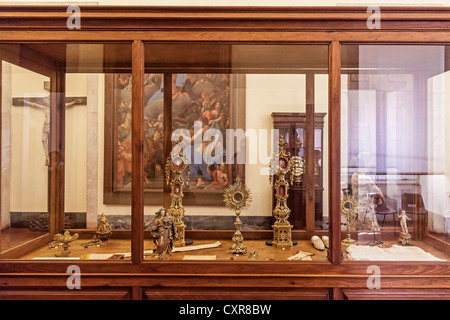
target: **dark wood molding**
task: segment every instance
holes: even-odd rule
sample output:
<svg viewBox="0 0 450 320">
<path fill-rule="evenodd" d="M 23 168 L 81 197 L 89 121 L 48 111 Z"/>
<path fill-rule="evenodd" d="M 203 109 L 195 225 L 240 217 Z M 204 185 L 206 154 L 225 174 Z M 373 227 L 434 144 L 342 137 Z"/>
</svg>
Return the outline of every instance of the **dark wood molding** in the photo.
<svg viewBox="0 0 450 320">
<path fill-rule="evenodd" d="M 306 202 L 306 230 L 313 233 L 316 228 L 315 207 L 316 182 L 315 179 L 315 158 L 314 154 L 315 150 L 315 139 L 314 135 L 315 131 L 315 73 L 306 73 L 306 97 L 305 130 L 305 176 Z"/>
<path fill-rule="evenodd" d="M 331 30 L 343 31 L 359 29 L 367 29 L 367 19 L 371 16 L 367 11 L 367 6 L 289 7 L 207 7 L 191 6 L 185 7 L 151 6 L 80 6 L 82 29 L 70 31 L 74 33 L 84 29 L 89 30 L 110 30 L 110 25 L 114 25 L 116 29 L 126 30 L 147 29 L 188 29 L 193 27 L 197 29 L 222 30 L 234 31 L 245 28 L 235 22 L 246 21 L 245 29 L 259 31 L 266 31 L 279 29 L 284 31 L 303 30 L 313 31 L 327 28 Z M 0 6 L 0 28 L 8 30 L 28 29 L 33 30 L 55 29 L 60 30 L 68 29 L 66 23 L 71 14 L 66 13 L 67 6 Z M 383 30 L 398 30 L 406 26 L 410 29 L 423 30 L 444 30 L 450 28 L 449 7 L 381 7 Z"/>
<path fill-rule="evenodd" d="M 145 41 L 194 41 L 247 42 L 293 42 L 326 43 L 330 41 L 376 43 L 444 43 L 450 41 L 450 9 L 446 7 L 380 7 L 381 15 L 381 29 L 368 30 L 367 19 L 371 16 L 366 11 L 368 6 L 342 7 L 198 7 L 81 6 L 81 29 L 69 30 L 66 24 L 70 14 L 66 13 L 67 6 L 1 6 L 0 11 L 0 39 L 7 42 L 15 41 L 19 38 L 23 41 L 125 41 L 130 42 L 134 39 Z"/>
<path fill-rule="evenodd" d="M 144 141 L 143 123 L 144 113 L 144 67 L 145 63 L 144 58 L 144 44 L 138 40 L 134 40 L 132 47 L 132 140 L 132 191 L 131 195 L 132 203 L 131 207 L 132 223 L 132 259 L 133 263 L 139 263 L 143 261 L 144 241 L 144 232 L 143 228 L 144 222 L 144 185 L 143 181 L 144 171 L 143 157 Z"/>
<path fill-rule="evenodd" d="M 178 261 L 174 260 L 160 261 L 146 260 L 139 264 L 134 264 L 129 260 L 108 260 L 104 261 L 88 260 L 76 260 L 77 264 L 88 278 L 101 274 L 106 275 L 116 275 L 120 278 L 129 272 L 129 276 L 137 277 L 141 275 L 166 276 L 171 275 L 175 278 L 181 276 L 210 276 L 214 277 L 223 276 L 240 278 L 245 277 L 263 277 L 268 276 L 288 279 L 297 277 L 330 278 L 341 278 L 345 283 L 345 278 L 353 279 L 358 276 L 366 288 L 366 279 L 373 273 L 368 271 L 368 267 L 373 265 L 374 261 L 344 261 L 337 265 L 326 261 L 315 261 L 311 262 L 299 261 L 286 262 L 282 261 L 219 261 Z M 444 261 L 439 262 L 393 261 L 377 261 L 377 265 L 380 269 L 382 278 L 388 281 L 402 281 L 406 287 L 413 287 L 419 284 L 431 287 L 450 288 L 450 271 L 448 267 L 449 263 Z M 26 276 L 35 277 L 54 274 L 62 276 L 66 274 L 67 267 L 72 265 L 74 261 L 54 260 L 2 260 L 0 264 L 0 277 L 3 279 Z M 9 282 L 1 282 L 6 286 Z M 345 286 L 355 286 L 349 283 Z M 341 287 L 339 284 L 334 287 Z"/>
<path fill-rule="evenodd" d="M 328 136 L 328 147 L 329 179 L 328 183 L 329 205 L 330 250 L 330 261 L 335 264 L 339 264 L 341 260 L 341 220 L 340 201 L 341 197 L 340 176 L 340 159 L 341 155 L 340 134 L 341 115 L 340 111 L 341 95 L 341 44 L 336 41 L 332 41 L 329 47 L 329 71 L 328 82 L 329 80 L 328 92 L 329 96 L 328 101 L 329 106 L 328 113 L 328 125 L 329 129 Z"/>
</svg>

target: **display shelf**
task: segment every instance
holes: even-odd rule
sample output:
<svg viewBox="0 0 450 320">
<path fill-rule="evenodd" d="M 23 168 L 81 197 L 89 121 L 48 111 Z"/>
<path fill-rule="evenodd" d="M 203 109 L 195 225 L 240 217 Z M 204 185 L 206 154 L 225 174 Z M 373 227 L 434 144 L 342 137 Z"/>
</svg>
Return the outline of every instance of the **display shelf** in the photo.
<svg viewBox="0 0 450 320">
<path fill-rule="evenodd" d="M 327 250 L 321 251 L 317 250 L 312 246 L 311 242 L 306 240 L 300 241 L 298 245 L 285 249 L 279 249 L 266 245 L 265 241 L 257 240 L 249 240 L 244 242 L 248 249 L 248 254 L 232 255 L 228 254 L 228 249 L 233 244 L 231 240 L 196 240 L 192 246 L 215 244 L 217 241 L 221 243 L 221 247 L 209 249 L 203 249 L 181 252 L 173 252 L 170 261 L 177 261 L 183 260 L 185 256 L 199 256 L 198 259 L 201 260 L 203 256 L 215 256 L 215 259 L 210 259 L 217 261 L 252 261 L 252 254 L 255 250 L 261 259 L 255 259 L 255 261 L 287 261 L 288 258 L 296 254 L 299 250 L 312 253 L 311 261 L 327 261 Z M 91 259 L 86 255 L 93 254 L 100 254 L 109 255 L 126 253 L 130 254 L 130 242 L 122 239 L 112 239 L 108 245 L 95 245 L 85 248 L 80 245 L 88 241 L 82 239 L 70 246 L 71 254 L 69 258 L 88 260 Z M 53 255 L 61 250 L 60 248 L 50 250 L 46 247 L 42 247 L 18 258 L 25 260 L 38 258 L 40 259 L 44 258 L 53 259 Z M 144 240 L 144 252 L 154 249 L 154 245 L 152 240 Z M 131 256 L 126 256 L 123 260 L 130 260 Z M 144 260 L 151 260 L 150 256 L 146 256 Z M 189 249 L 189 245 L 184 248 Z"/>
<path fill-rule="evenodd" d="M 194 261 L 201 261 L 203 260 L 214 261 L 300 261 L 301 260 L 287 260 L 300 251 L 307 253 L 311 253 L 311 260 L 307 259 L 302 261 L 327 261 L 328 248 L 322 251 L 315 249 L 309 240 L 299 240 L 297 245 L 286 249 L 275 248 L 266 244 L 265 241 L 257 240 L 249 240 L 244 242 L 248 249 L 248 254 L 228 254 L 228 249 L 232 244 L 232 240 L 212 240 L 199 240 L 195 241 L 195 246 L 207 245 L 211 245 L 218 242 L 222 245 L 219 247 L 207 249 L 187 250 L 183 252 L 177 251 L 173 252 L 171 257 L 168 261 L 178 261 L 185 260 L 189 258 Z M 82 247 L 82 244 L 88 242 L 88 239 L 82 239 L 77 241 L 70 246 L 71 254 L 67 259 L 73 258 L 75 260 L 105 260 L 109 259 L 116 254 L 124 256 L 116 259 L 131 260 L 130 242 L 123 239 L 112 239 L 108 245 L 93 245 L 87 248 Z M 50 260 L 55 259 L 54 254 L 59 253 L 60 248 L 50 250 L 45 246 L 19 257 L 20 260 L 36 260 L 43 259 Z M 416 241 L 413 246 L 419 248 L 439 259 L 450 261 L 450 255 L 422 241 Z M 148 254 L 154 247 L 153 240 L 144 240 L 144 252 Z M 394 246 L 399 246 L 398 241 L 384 241 L 382 245 L 373 247 L 386 248 L 390 248 Z M 366 240 L 358 240 L 355 245 L 360 246 L 367 246 L 372 236 L 366 236 Z M 346 247 L 342 246 L 344 260 L 348 260 L 348 255 L 346 251 Z M 143 259 L 146 261 L 152 261 L 150 254 Z M 253 252 L 256 252 L 259 259 L 254 259 Z M 190 245 L 184 248 L 189 249 Z M 198 259 L 194 258 L 198 255 Z"/>
</svg>

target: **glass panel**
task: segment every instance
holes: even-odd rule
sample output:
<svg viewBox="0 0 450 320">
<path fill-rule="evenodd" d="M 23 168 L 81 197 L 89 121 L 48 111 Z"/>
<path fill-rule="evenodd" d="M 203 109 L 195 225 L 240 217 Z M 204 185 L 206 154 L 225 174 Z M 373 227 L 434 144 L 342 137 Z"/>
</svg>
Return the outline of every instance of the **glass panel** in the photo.
<svg viewBox="0 0 450 320">
<path fill-rule="evenodd" d="M 183 193 L 184 167 L 180 164 L 180 172 L 174 172 L 175 167 L 167 167 L 169 179 L 165 181 L 165 176 L 166 168 L 169 164 L 169 158 L 165 151 L 165 138 L 164 131 L 165 125 L 164 120 L 165 98 L 164 85 L 165 75 L 161 73 L 151 73 L 151 69 L 145 76 L 144 89 L 144 117 L 143 121 L 144 131 L 144 192 L 145 196 L 144 217 L 145 224 L 144 228 L 146 236 L 144 242 L 144 256 L 148 259 L 152 256 L 154 245 L 152 236 L 157 230 L 155 227 L 159 220 L 154 217 L 159 216 L 163 219 L 164 214 L 169 209 L 169 205 L 171 200 L 169 194 L 164 194 L 164 190 L 168 193 L 171 188 L 172 180 L 178 177 L 177 182 L 172 188 L 177 188 L 178 195 Z M 166 258 L 163 253 L 160 258 Z"/>
<path fill-rule="evenodd" d="M 17 170 L 15 177 L 25 176 L 12 182 L 22 184 L 9 189 L 2 182 L 2 197 L 16 189 L 21 193 L 10 196 L 13 201 L 29 202 L 38 194 L 42 198 L 40 206 L 35 205 L 20 210 L 23 214 L 30 210 L 35 214 L 47 211 L 47 199 L 40 194 L 50 192 L 51 207 L 55 225 L 50 235 L 37 246 L 27 245 L 19 254 L 11 257 L 22 259 L 55 259 L 59 258 L 82 259 L 130 259 L 131 247 L 131 144 L 131 44 L 50 44 L 34 43 L 20 46 L 17 56 L 26 55 L 33 51 L 32 63 L 41 64 L 57 79 L 56 75 L 59 71 L 65 76 L 60 83 L 50 84 L 48 79 L 27 73 L 19 79 L 3 80 L 13 85 L 2 87 L 3 98 L 6 88 L 13 103 L 11 110 L 21 110 L 20 122 L 11 117 L 11 170 Z M 52 91 L 54 105 L 50 135 L 54 139 L 59 139 L 64 135 L 63 141 L 54 140 L 49 152 L 61 155 L 47 167 L 37 126 L 45 119 L 39 113 L 31 114 L 32 108 L 14 107 L 15 98 L 23 97 L 30 101 L 39 100 L 45 93 L 44 88 Z M 8 126 L 3 126 L 2 139 L 9 137 Z M 70 237 L 68 250 L 64 247 L 66 231 Z M 18 158 L 14 161 L 14 146 L 19 143 Z M 54 185 L 47 186 L 48 174 L 53 175 Z M 45 172 L 45 177 L 35 178 L 38 170 Z M 44 224 L 38 215 L 33 225 Z M 27 133 L 26 137 L 15 140 L 18 133 Z M 2 162 L 8 160 L 7 154 L 2 153 Z M 3 111 L 9 106 L 4 100 L 2 104 Z M 60 88 L 65 88 L 65 93 L 56 92 Z M 36 168 L 23 167 L 32 163 Z M 29 181 L 41 181 L 38 185 Z M 61 187 L 58 181 L 65 181 Z M 18 163 L 21 167 L 13 168 Z M 28 150 L 33 145 L 33 150 Z"/>
<path fill-rule="evenodd" d="M 328 102 L 327 94 L 328 46 L 303 46 L 199 44 L 145 44 L 146 73 L 162 73 L 171 79 L 171 88 L 165 87 L 165 103 L 171 102 L 172 140 L 176 157 L 181 149 L 191 165 L 178 175 L 182 183 L 176 184 L 175 168 L 171 165 L 170 188 L 166 188 L 164 207 L 175 222 L 175 243 L 171 259 L 258 260 L 286 260 L 301 250 L 314 253 L 313 257 L 306 255 L 302 259 L 327 260 L 326 250 L 316 250 L 305 230 L 310 229 L 320 238 L 328 235 L 327 212 L 322 212 L 325 190 L 322 180 L 307 187 L 303 166 L 310 155 L 312 163 L 317 148 L 317 163 L 323 167 L 323 140 Z M 146 106 L 144 121 L 151 123 L 164 115 L 163 109 L 151 97 Z M 146 219 L 151 219 L 152 228 L 157 228 L 158 217 L 149 202 L 157 195 L 146 188 Z M 248 188 L 252 201 L 236 215 L 233 204 L 245 202 L 246 191 L 238 192 L 238 177 L 243 189 Z M 152 243 L 154 236 L 158 245 L 159 235 L 154 232 L 146 234 L 146 248 L 157 250 L 162 247 Z M 306 188 L 311 188 L 316 203 L 306 204 Z M 289 171 L 279 176 L 270 172 L 270 163 L 275 172 L 287 168 L 280 165 L 290 163 Z M 312 119 L 317 118 L 316 126 L 307 127 L 306 112 L 311 112 Z M 280 135 L 285 139 L 284 154 L 278 155 Z M 307 87 L 306 73 L 313 74 L 311 87 Z M 176 209 L 182 190 L 181 201 L 183 210 Z M 323 169 L 318 167 L 317 179 L 321 179 Z M 309 156 L 306 152 L 307 144 L 312 146 Z M 306 134 L 308 130 L 312 133 L 307 141 Z M 319 226 L 315 232 L 316 218 Z M 313 105 L 307 111 L 306 104 Z M 271 162 L 277 158 L 282 162 Z M 203 246 L 214 246 L 207 250 Z M 167 149 L 165 157 L 170 156 Z M 294 164 L 294 156 L 298 157 Z"/>
<path fill-rule="evenodd" d="M 164 107 L 164 78 L 163 74 L 145 74 L 144 91 L 144 102 L 146 106 L 152 106 L 145 109 L 144 127 L 145 137 L 144 152 L 145 156 L 144 159 L 144 186 L 146 191 L 162 193 L 163 189 L 164 168 L 165 162 L 163 158 L 164 154 L 164 115 L 163 111 Z"/>
<path fill-rule="evenodd" d="M 2 163 L 1 184 L 2 188 L 1 199 L 1 254 L 7 254 L 3 257 L 10 257 L 15 248 L 23 247 L 25 243 L 37 240 L 48 234 L 50 230 L 50 219 L 48 201 L 50 123 L 51 109 L 49 85 L 51 81 L 49 77 L 31 70 L 3 60 L 1 67 L 2 123 Z"/>
<path fill-rule="evenodd" d="M 127 44 L 67 44 L 67 62 L 68 68 L 66 76 L 66 111 L 65 124 L 66 128 L 65 205 L 66 218 L 77 229 L 85 229 L 95 230 L 95 233 L 85 234 L 73 251 L 84 259 L 131 259 L 131 175 L 132 171 L 131 158 L 132 129 L 131 114 L 132 101 L 131 54 L 131 46 Z"/>
<path fill-rule="evenodd" d="M 343 45 L 342 50 L 342 151 L 341 155 L 343 203 L 355 204 L 355 210 L 343 209 L 343 232 L 346 245 L 355 244 L 345 247 L 344 258 L 352 260 L 399 260 L 432 261 L 449 258 L 449 235 L 450 205 L 448 177 L 450 173 L 447 163 L 450 150 L 448 130 L 450 120 L 448 111 L 449 51 L 447 46 Z"/>
</svg>

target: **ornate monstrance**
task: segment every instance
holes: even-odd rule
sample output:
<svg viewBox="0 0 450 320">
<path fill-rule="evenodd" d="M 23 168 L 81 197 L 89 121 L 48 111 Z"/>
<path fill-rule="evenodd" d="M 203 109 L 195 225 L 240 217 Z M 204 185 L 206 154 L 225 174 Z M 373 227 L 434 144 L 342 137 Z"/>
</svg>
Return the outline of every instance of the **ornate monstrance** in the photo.
<svg viewBox="0 0 450 320">
<path fill-rule="evenodd" d="M 182 247 L 186 245 L 185 232 L 186 226 L 182 220 L 184 216 L 185 212 L 182 202 L 184 195 L 183 189 L 185 184 L 188 185 L 190 173 L 190 166 L 188 157 L 183 151 L 179 144 L 178 146 L 173 148 L 171 154 L 168 158 L 165 165 L 166 183 L 170 185 L 171 191 L 171 204 L 168 210 L 168 212 L 173 218 L 175 226 L 175 238 L 174 247 Z"/>
<path fill-rule="evenodd" d="M 291 172 L 292 163 L 290 154 L 285 150 L 287 143 L 283 136 L 280 136 L 279 143 L 279 153 L 271 160 L 271 170 L 276 170 L 276 180 L 273 186 L 275 191 L 276 205 L 273 211 L 273 215 L 277 221 L 272 225 L 273 231 L 273 241 L 267 241 L 267 244 L 278 247 L 286 247 L 291 246 L 294 244 L 292 240 L 291 233 L 292 226 L 288 220 L 290 214 L 290 210 L 287 205 L 288 192 L 289 188 L 289 184 L 285 177 Z M 294 178 L 294 174 L 291 174 L 290 178 L 292 183 Z M 271 174 L 270 179 L 271 185 L 273 182 L 273 177 Z"/>
<path fill-rule="evenodd" d="M 353 240 L 355 239 L 351 239 L 351 232 L 354 228 L 356 220 L 358 216 L 358 202 L 357 198 L 349 194 L 349 190 L 346 190 L 342 198 L 341 203 L 341 212 L 346 218 L 347 238 L 341 241 L 344 246 L 349 246 L 357 241 Z"/>
<path fill-rule="evenodd" d="M 225 206 L 230 209 L 235 211 L 236 219 L 234 224 L 236 229 L 235 233 L 232 239 L 233 243 L 229 250 L 230 254 L 247 254 L 247 249 L 243 242 L 243 237 L 240 230 L 241 224 L 240 215 L 241 211 L 249 206 L 252 200 L 250 190 L 246 185 L 242 184 L 240 177 L 236 177 L 234 184 L 231 185 L 225 190 L 224 197 Z"/>
</svg>

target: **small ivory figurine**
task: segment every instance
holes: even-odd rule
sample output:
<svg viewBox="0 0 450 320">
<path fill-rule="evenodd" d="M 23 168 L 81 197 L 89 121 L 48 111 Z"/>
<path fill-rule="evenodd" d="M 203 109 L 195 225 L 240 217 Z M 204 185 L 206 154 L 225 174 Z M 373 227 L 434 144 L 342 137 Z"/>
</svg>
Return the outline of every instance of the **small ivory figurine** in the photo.
<svg viewBox="0 0 450 320">
<path fill-rule="evenodd" d="M 402 231 L 400 231 L 404 234 L 409 234 L 407 224 L 407 220 L 413 220 L 410 218 L 406 216 L 405 210 L 402 210 L 400 214 L 399 216 L 398 214 L 398 218 L 400 218 L 400 224 Z"/>
<path fill-rule="evenodd" d="M 411 244 L 409 245 L 412 245 L 413 244 L 411 239 L 411 235 L 409 234 L 407 224 L 407 220 L 413 220 L 407 216 L 405 210 L 401 210 L 400 216 L 399 214 L 398 217 L 400 219 L 400 223 L 401 229 L 400 237 L 397 241 L 403 245 Z"/>
</svg>

